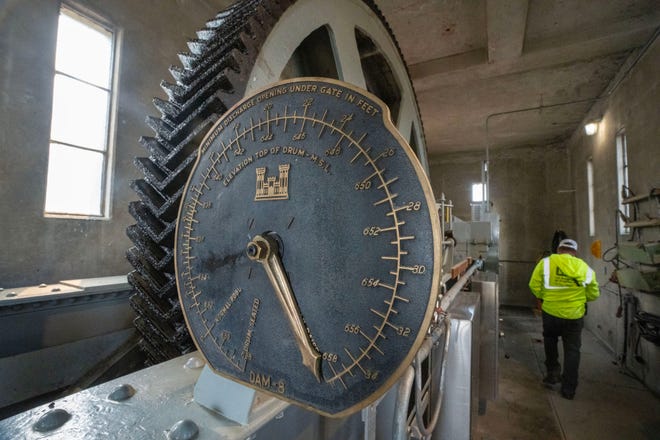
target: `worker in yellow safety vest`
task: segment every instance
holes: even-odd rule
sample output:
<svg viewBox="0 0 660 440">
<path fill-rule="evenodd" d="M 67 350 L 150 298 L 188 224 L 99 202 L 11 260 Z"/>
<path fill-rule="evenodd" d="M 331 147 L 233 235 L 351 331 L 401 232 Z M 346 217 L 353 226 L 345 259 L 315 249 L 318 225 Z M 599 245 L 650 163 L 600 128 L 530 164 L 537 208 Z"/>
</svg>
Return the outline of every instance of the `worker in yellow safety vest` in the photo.
<svg viewBox="0 0 660 440">
<path fill-rule="evenodd" d="M 581 336 L 586 308 L 585 303 L 597 299 L 600 294 L 595 272 L 582 260 L 577 257 L 578 244 L 573 239 L 565 239 L 560 242 L 556 253 L 539 261 L 532 274 L 529 284 L 531 291 L 542 303 L 543 332 L 547 374 L 543 380 L 544 385 L 551 387 L 561 382 L 561 396 L 572 401 L 578 382 L 578 373 L 580 358 Z M 564 351 L 563 374 L 558 359 L 558 340 L 561 336 Z"/>
</svg>

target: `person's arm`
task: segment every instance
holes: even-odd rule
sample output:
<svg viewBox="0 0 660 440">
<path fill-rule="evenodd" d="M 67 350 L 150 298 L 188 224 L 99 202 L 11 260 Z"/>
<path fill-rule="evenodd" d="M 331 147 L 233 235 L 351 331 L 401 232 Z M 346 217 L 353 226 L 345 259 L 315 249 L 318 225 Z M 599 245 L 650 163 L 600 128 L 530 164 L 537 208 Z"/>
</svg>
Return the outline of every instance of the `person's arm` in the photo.
<svg viewBox="0 0 660 440">
<path fill-rule="evenodd" d="M 540 260 L 537 264 L 531 276 L 529 283 L 529 287 L 532 293 L 538 298 L 542 300 L 543 298 L 543 260 Z"/>
<path fill-rule="evenodd" d="M 587 276 L 585 293 L 587 301 L 593 301 L 598 298 L 600 294 L 598 282 L 597 282 L 595 273 L 592 268 L 587 268 Z"/>
</svg>

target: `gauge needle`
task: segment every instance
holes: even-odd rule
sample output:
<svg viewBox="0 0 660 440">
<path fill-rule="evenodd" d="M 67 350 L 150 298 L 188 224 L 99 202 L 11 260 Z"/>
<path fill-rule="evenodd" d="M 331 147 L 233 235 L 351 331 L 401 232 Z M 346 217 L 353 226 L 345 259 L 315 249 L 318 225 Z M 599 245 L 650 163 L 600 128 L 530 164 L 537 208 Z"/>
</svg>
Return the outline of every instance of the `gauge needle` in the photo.
<svg viewBox="0 0 660 440">
<path fill-rule="evenodd" d="M 321 382 L 321 355 L 314 347 L 308 333 L 298 306 L 279 255 L 277 242 L 268 236 L 257 235 L 248 243 L 246 252 L 249 258 L 262 264 L 281 304 L 287 317 L 302 356 L 302 363 L 311 370 L 319 382 Z"/>
</svg>

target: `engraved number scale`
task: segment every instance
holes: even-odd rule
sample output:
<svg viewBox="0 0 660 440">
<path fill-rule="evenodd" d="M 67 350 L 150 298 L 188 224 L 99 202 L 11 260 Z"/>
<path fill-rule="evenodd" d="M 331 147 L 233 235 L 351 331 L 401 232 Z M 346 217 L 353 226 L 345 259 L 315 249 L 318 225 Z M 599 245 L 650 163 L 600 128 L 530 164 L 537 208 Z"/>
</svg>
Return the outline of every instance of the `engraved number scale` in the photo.
<svg viewBox="0 0 660 440">
<path fill-rule="evenodd" d="M 195 343 L 211 367 L 221 375 L 327 415 L 344 416 L 362 408 L 381 396 L 410 364 L 429 327 L 438 286 L 439 224 L 430 186 L 413 153 L 391 123 L 387 107 L 373 95 L 342 82 L 317 77 L 282 81 L 243 99 L 218 120 L 202 142 L 185 189 L 176 226 L 175 251 L 176 281 L 184 316 Z"/>
</svg>

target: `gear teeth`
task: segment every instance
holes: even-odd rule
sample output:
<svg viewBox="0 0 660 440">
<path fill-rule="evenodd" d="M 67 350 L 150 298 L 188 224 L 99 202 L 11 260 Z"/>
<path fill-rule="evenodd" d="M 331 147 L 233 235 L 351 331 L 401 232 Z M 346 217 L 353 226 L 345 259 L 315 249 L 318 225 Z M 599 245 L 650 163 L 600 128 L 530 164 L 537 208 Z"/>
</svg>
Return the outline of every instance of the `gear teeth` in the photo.
<svg viewBox="0 0 660 440">
<path fill-rule="evenodd" d="M 136 305 L 141 309 L 147 310 L 151 313 L 156 314 L 159 320 L 167 322 L 173 331 L 167 332 L 171 335 L 176 333 L 175 327 L 177 319 L 180 315 L 180 309 L 176 310 L 178 313 L 172 313 L 171 304 L 168 309 L 168 303 L 160 304 L 155 301 L 153 297 L 140 295 L 135 295 L 130 298 L 132 305 Z"/>
<path fill-rule="evenodd" d="M 162 271 L 156 269 L 149 261 L 145 260 L 143 251 L 134 246 L 128 250 L 126 256 L 135 269 L 127 277 L 135 292 L 131 297 L 131 304 L 137 316 L 135 321 L 136 329 L 142 334 L 141 347 L 145 350 L 149 350 L 148 355 L 156 364 L 193 350 L 193 344 L 185 326 L 179 324 L 183 319 L 180 307 L 176 300 L 177 296 L 175 280 L 173 276 L 168 276 Z"/>
<path fill-rule="evenodd" d="M 135 219 L 138 223 L 139 229 L 147 235 L 152 241 L 160 246 L 164 246 L 169 247 L 173 246 L 173 232 L 175 228 L 175 224 L 171 223 L 164 223 L 159 219 L 149 210 L 147 206 L 140 202 L 131 202 L 129 205 L 129 212 Z M 145 246 L 145 241 L 138 242 L 137 238 L 134 242 L 141 250 L 152 251 L 158 255 L 154 261 L 158 261 L 159 263 L 153 263 L 158 269 L 162 269 L 171 262 L 161 262 L 164 258 L 172 259 L 172 251 L 168 249 L 167 251 L 159 251 L 153 247 Z M 133 224 L 126 229 L 135 232 Z M 130 239 L 134 237 L 129 235 Z M 147 251 L 146 255 L 150 255 Z"/>
<path fill-rule="evenodd" d="M 144 175 L 145 180 L 159 191 L 163 193 L 174 193 L 181 189 L 185 184 L 191 168 L 196 159 L 196 155 L 192 154 L 183 159 L 169 174 L 161 167 L 148 158 L 136 158 L 134 162 L 136 166 Z M 192 138 L 194 135 L 190 135 Z"/>
<path fill-rule="evenodd" d="M 135 180 L 130 183 L 131 188 L 136 192 L 144 204 L 148 206 L 151 211 L 158 214 L 166 202 L 166 198 L 163 194 L 140 178 L 139 180 Z"/>
<path fill-rule="evenodd" d="M 165 347 L 165 349 L 159 344 L 153 343 L 151 334 L 145 333 L 152 328 L 145 323 L 142 317 L 138 315 L 133 322 L 136 328 L 144 336 L 138 343 L 139 348 L 146 354 L 147 358 L 145 362 L 145 367 L 149 367 L 171 359 L 187 352 L 178 352 L 176 348 L 172 347 Z M 175 355 L 169 354 L 174 350 Z"/>
<path fill-rule="evenodd" d="M 163 100 L 157 97 L 152 100 L 154 105 L 161 113 L 164 116 L 171 120 L 175 120 L 180 112 L 180 107 L 176 105 L 172 102 Z"/>
<path fill-rule="evenodd" d="M 144 336 L 143 342 L 147 341 L 154 351 L 152 355 L 154 356 L 154 363 L 158 363 L 191 351 L 192 341 L 183 340 L 187 332 L 182 332 L 181 327 L 174 327 L 170 324 L 166 322 L 158 322 L 152 315 L 150 309 L 146 309 L 136 308 L 138 315 L 134 321 L 136 327 Z"/>
<path fill-rule="evenodd" d="M 140 145 L 149 151 L 151 157 L 154 157 L 157 161 L 162 162 L 163 158 L 167 156 L 169 152 L 166 147 L 155 138 L 154 137 L 142 136 L 139 140 Z"/>
<path fill-rule="evenodd" d="M 208 28 L 215 29 L 219 28 L 225 24 L 236 8 L 237 5 L 234 5 L 229 8 L 225 10 L 220 12 L 212 19 L 206 22 L 206 25 Z"/>
<path fill-rule="evenodd" d="M 238 34 L 234 34 L 229 39 L 221 41 L 216 41 L 209 45 L 209 52 L 194 70 L 186 71 L 184 75 L 184 83 L 186 84 L 198 81 L 202 81 L 204 77 L 206 77 L 218 71 L 218 67 L 227 64 L 226 57 L 227 53 L 234 48 L 243 49 L 243 44 L 238 37 Z"/>
<path fill-rule="evenodd" d="M 191 70 L 180 69 L 178 72 L 174 72 L 175 78 L 180 85 L 188 87 L 195 83 L 203 82 L 208 76 L 213 74 L 218 71 L 217 64 L 224 65 L 227 53 L 235 49 L 245 50 L 243 43 L 240 39 L 239 36 L 245 26 L 245 22 L 241 22 L 240 28 L 233 28 L 223 33 L 222 36 L 217 38 L 213 41 L 208 43 L 208 47 L 204 56 L 199 58 L 199 63 Z"/>
<path fill-rule="evenodd" d="M 218 18 L 216 18 L 207 22 L 206 26 L 211 29 L 215 29 L 219 28 L 226 22 L 226 18 L 222 17 Z"/>
<path fill-rule="evenodd" d="M 207 27 L 212 28 L 219 28 L 223 26 L 228 25 L 234 20 L 239 20 L 250 13 L 254 8 L 254 5 L 260 0 L 252 1 L 240 1 L 235 3 L 224 10 L 219 12 L 215 17 L 206 23 Z"/>
<path fill-rule="evenodd" d="M 185 88 L 181 86 L 167 82 L 168 81 L 161 80 L 160 86 L 167 95 L 170 100 L 178 100 L 179 97 L 185 94 Z"/>
<path fill-rule="evenodd" d="M 171 298 L 176 302 L 173 303 L 178 305 L 178 300 L 175 300 L 176 296 L 176 285 L 175 278 L 164 276 L 150 266 L 150 264 L 143 259 L 137 247 L 131 247 L 126 254 L 127 258 L 134 266 L 136 270 L 130 273 L 139 275 L 133 278 L 128 280 L 132 282 L 135 278 L 139 278 L 143 288 L 148 288 L 150 293 L 147 296 L 164 299 Z"/>
<path fill-rule="evenodd" d="M 189 49 L 191 53 L 197 57 L 203 53 L 207 48 L 207 44 L 204 40 L 196 39 L 192 40 L 187 43 Z"/>
<path fill-rule="evenodd" d="M 141 276 L 137 271 L 132 271 L 128 276 L 129 281 L 139 292 L 143 293 L 143 297 L 148 298 L 148 301 L 156 305 L 160 309 L 162 314 L 173 316 L 177 314 L 176 311 L 172 310 L 173 306 L 175 305 L 170 298 L 172 298 L 171 294 L 177 292 L 164 291 L 166 292 L 159 292 L 155 295 L 150 295 L 150 286 L 146 279 Z M 176 290 L 171 288 L 174 286 L 170 286 L 170 290 Z M 180 308 L 176 308 L 180 311 Z M 178 304 L 177 300 L 176 304 Z"/>
<path fill-rule="evenodd" d="M 156 134 L 141 137 L 139 141 L 150 157 L 135 158 L 135 164 L 143 178 L 129 183 L 139 200 L 130 204 L 128 208 L 136 223 L 125 230 L 133 244 L 125 256 L 134 269 L 129 275 L 129 281 L 134 288 L 131 304 L 136 313 L 135 326 L 142 336 L 140 344 L 151 362 L 157 363 L 196 349 L 186 327 L 178 299 L 174 271 L 174 245 L 176 220 L 183 192 L 191 169 L 197 158 L 196 152 L 203 137 L 223 113 L 242 98 L 251 68 L 265 39 L 280 16 L 291 5 L 291 0 L 241 0 L 219 13 L 197 32 L 196 38 L 188 42 L 188 53 L 179 53 L 180 64 L 169 68 L 172 80 L 160 83 L 167 99 L 157 98 L 152 102 L 161 115 L 147 118 L 146 122 Z"/>
<path fill-rule="evenodd" d="M 130 297 L 130 302 L 137 312 L 137 316 L 134 322 L 137 329 L 144 334 L 144 340 L 148 341 L 154 348 L 154 357 L 158 360 L 161 356 L 167 358 L 173 354 L 176 356 L 176 347 L 172 347 L 172 340 L 175 334 L 175 330 L 166 322 L 160 322 L 156 324 L 156 320 L 153 315 L 153 310 L 148 307 L 144 307 L 144 300 Z"/>
<path fill-rule="evenodd" d="M 158 295 L 158 292 L 167 291 L 167 285 L 171 283 L 175 284 L 175 279 L 167 276 L 154 268 L 149 262 L 145 260 L 141 252 L 135 245 L 127 251 L 126 257 L 136 270 L 147 280 L 149 285 L 154 293 Z"/>
<path fill-rule="evenodd" d="M 202 40 L 206 41 L 214 39 L 216 37 L 217 33 L 215 30 L 211 29 L 202 29 L 198 31 L 197 30 L 196 34 L 199 39 Z"/>
<path fill-rule="evenodd" d="M 199 62 L 199 58 L 195 55 L 190 53 L 182 52 L 177 54 L 184 68 L 190 70 L 194 69 L 198 64 Z"/>
<path fill-rule="evenodd" d="M 217 120 L 217 115 L 224 113 L 227 108 L 215 93 L 219 91 L 231 90 L 230 78 L 234 76 L 231 69 L 226 68 L 215 76 L 188 88 L 188 93 L 179 97 L 179 102 L 160 102 L 163 115 L 160 121 L 152 116 L 146 123 L 156 132 L 159 142 L 167 144 L 179 144 L 185 137 L 191 126 L 195 129 L 194 121 L 203 121 L 211 117 Z M 175 114 L 168 113 L 176 109 Z M 227 60 L 233 62 L 236 60 Z"/>
<path fill-rule="evenodd" d="M 139 157 L 141 158 L 135 158 L 134 163 L 138 169 L 139 168 L 145 176 L 146 180 L 152 184 L 156 184 L 162 182 L 167 178 L 167 174 L 162 170 L 152 161 L 148 158 Z"/>
<path fill-rule="evenodd" d="M 177 83 L 181 83 L 183 79 L 185 76 L 186 71 L 182 67 L 178 66 L 171 65 L 169 68 L 169 71 L 171 75 Z"/>
<path fill-rule="evenodd" d="M 157 134 L 162 138 L 170 140 L 175 127 L 171 126 L 163 120 L 152 116 L 147 116 L 146 121 L 147 125 Z"/>
<path fill-rule="evenodd" d="M 137 315 L 133 322 L 135 327 L 143 336 L 140 340 L 138 344 L 141 350 L 147 355 L 148 359 L 145 363 L 146 366 L 152 366 L 171 359 L 170 354 L 167 349 L 165 349 L 152 342 L 153 337 L 151 332 L 152 330 L 151 326 L 146 322 L 138 308 L 135 308 Z M 131 305 L 135 307 L 135 305 L 131 300 Z M 172 357 L 179 355 L 175 354 Z M 174 350 L 173 348 L 169 350 Z"/>
<path fill-rule="evenodd" d="M 132 225 L 127 228 L 127 235 L 137 247 L 144 251 L 151 264 L 158 270 L 171 270 L 173 265 L 172 252 L 161 247 L 147 236 L 142 233 L 141 228 L 136 225 Z"/>
<path fill-rule="evenodd" d="M 144 180 L 135 180 L 130 183 L 130 187 L 135 191 L 144 205 L 155 215 L 160 219 L 166 222 L 172 222 L 176 221 L 179 206 L 183 190 L 182 188 L 174 194 L 170 196 L 164 195 L 156 188 Z"/>
</svg>

